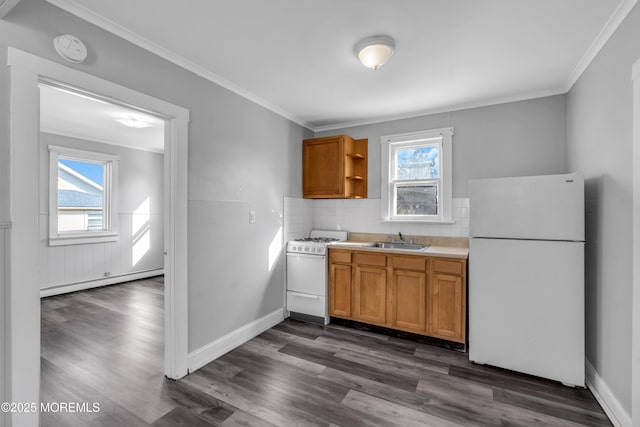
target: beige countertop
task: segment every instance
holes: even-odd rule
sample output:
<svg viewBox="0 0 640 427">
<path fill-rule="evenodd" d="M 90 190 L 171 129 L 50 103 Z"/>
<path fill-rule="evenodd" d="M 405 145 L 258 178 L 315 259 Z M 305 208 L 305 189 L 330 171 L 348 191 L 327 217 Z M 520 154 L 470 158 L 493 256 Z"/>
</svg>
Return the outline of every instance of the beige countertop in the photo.
<svg viewBox="0 0 640 427">
<path fill-rule="evenodd" d="M 371 242 L 348 240 L 350 241 L 335 242 L 330 244 L 329 248 L 343 249 L 376 252 L 392 254 L 403 254 L 421 256 L 434 256 L 448 258 L 468 259 L 469 248 L 464 247 L 460 247 L 433 245 L 421 250 L 412 250 L 394 249 L 373 247 L 373 243 Z"/>
</svg>

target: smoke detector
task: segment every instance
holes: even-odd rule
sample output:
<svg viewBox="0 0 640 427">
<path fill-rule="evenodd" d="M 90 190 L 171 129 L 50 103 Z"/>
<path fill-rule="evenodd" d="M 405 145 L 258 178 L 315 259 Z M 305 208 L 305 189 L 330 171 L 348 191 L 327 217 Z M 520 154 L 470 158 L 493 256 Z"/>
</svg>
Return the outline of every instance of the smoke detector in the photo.
<svg viewBox="0 0 640 427">
<path fill-rule="evenodd" d="M 57 36 L 54 40 L 54 47 L 57 53 L 64 59 L 73 63 L 83 63 L 87 56 L 87 51 L 86 47 L 81 40 L 74 36 L 66 34 Z"/>
</svg>

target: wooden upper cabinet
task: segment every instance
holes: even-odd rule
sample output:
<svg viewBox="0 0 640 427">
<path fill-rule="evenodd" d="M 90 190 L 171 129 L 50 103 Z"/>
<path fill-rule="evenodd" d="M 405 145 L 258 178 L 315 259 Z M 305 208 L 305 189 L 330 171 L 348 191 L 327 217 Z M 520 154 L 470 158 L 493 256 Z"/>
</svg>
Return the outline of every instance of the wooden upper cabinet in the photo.
<svg viewBox="0 0 640 427">
<path fill-rule="evenodd" d="M 367 198 L 368 152 L 368 139 L 355 140 L 346 135 L 340 135 L 327 137 L 303 140 L 303 198 Z"/>
</svg>

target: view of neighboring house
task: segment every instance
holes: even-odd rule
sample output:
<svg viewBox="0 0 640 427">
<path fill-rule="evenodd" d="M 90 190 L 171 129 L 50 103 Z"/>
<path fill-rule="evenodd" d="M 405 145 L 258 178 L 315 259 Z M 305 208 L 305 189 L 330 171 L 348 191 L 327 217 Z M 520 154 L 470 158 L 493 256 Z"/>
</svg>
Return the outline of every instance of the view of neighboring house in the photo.
<svg viewBox="0 0 640 427">
<path fill-rule="evenodd" d="M 58 232 L 65 232 L 95 230 L 103 230 L 103 210 L 104 206 L 103 187 L 98 183 L 92 180 L 72 167 L 76 163 L 82 164 L 86 162 L 75 162 L 59 161 L 58 166 Z M 100 169 L 104 166 L 96 164 Z"/>
</svg>

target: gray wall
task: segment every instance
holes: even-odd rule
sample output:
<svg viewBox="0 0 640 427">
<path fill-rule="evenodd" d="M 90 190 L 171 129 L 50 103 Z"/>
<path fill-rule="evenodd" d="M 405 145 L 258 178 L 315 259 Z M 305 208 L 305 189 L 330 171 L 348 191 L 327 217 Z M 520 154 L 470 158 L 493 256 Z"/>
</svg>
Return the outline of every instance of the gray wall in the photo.
<svg viewBox="0 0 640 427">
<path fill-rule="evenodd" d="M 269 247 L 282 225 L 283 196 L 301 196 L 300 174 L 301 139 L 311 136 L 311 132 L 259 106 L 90 24 L 83 21 L 41 0 L 23 0 L 0 23 L 0 40 L 9 45 L 187 108 L 192 112 L 189 129 L 188 184 L 189 236 L 189 351 L 194 350 L 248 323 L 282 307 L 284 275 L 282 257 L 269 269 Z M 58 57 L 52 46 L 53 37 L 69 32 L 83 40 L 89 51 L 87 62 L 77 65 L 67 63 Z M 248 224 L 249 209 L 256 209 L 256 224 Z M 0 71 L 0 88 L 7 88 L 7 76 Z M 0 123 L 6 122 L 6 109 L 2 108 L 5 113 L 0 119 Z"/>
<path fill-rule="evenodd" d="M 565 95 L 543 98 L 418 117 L 375 124 L 322 132 L 316 136 L 325 136 L 345 133 L 355 138 L 369 138 L 369 198 L 380 198 L 380 136 L 454 126 L 453 149 L 453 197 L 467 197 L 467 181 L 474 178 L 536 175 L 562 173 L 567 172 L 566 147 Z"/>
<path fill-rule="evenodd" d="M 45 133 L 40 133 L 39 185 L 40 197 L 40 239 L 39 268 L 40 288 L 48 288 L 80 282 L 103 279 L 106 272 L 112 277 L 121 276 L 132 273 L 164 268 L 163 205 L 163 163 L 164 159 L 162 154 Z M 49 161 L 48 144 L 115 155 L 119 156 L 118 179 L 118 208 L 119 238 L 117 242 L 99 243 L 52 247 L 48 245 L 49 227 Z M 135 212 L 147 198 L 149 201 L 148 220 L 136 233 L 132 229 Z M 133 255 L 136 241 L 149 231 L 150 249 L 134 264 Z M 136 221 L 141 217 L 137 213 Z"/>
<path fill-rule="evenodd" d="M 587 358 L 630 415 L 631 409 L 632 266 L 634 261 L 632 257 L 632 92 L 631 65 L 640 58 L 640 7 L 636 5 L 625 20 L 568 94 L 567 104 L 568 162 L 570 169 L 583 171 L 586 179 L 586 276 Z"/>
</svg>

